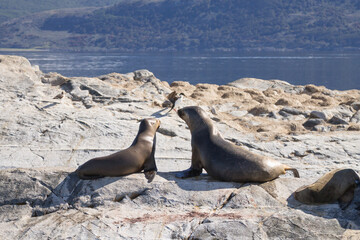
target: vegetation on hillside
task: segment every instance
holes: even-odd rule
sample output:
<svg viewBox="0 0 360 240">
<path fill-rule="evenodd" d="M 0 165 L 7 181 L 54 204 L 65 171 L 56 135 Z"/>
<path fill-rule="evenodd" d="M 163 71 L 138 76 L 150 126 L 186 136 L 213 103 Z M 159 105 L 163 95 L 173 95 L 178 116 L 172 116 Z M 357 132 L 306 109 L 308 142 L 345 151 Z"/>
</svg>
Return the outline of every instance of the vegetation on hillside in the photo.
<svg viewBox="0 0 360 240">
<path fill-rule="evenodd" d="M 60 0 L 62 1 L 56 0 L 0 0 L 0 23 L 13 18 L 19 17 L 33 13 L 48 10 L 67 8 L 92 7 L 99 7 L 112 5 L 121 2 L 125 0 Z"/>
<path fill-rule="evenodd" d="M 151 1 L 123 0 L 122 2 L 112 6 L 98 9 L 88 14 L 56 14 L 46 17 L 39 28 L 43 31 L 60 32 L 72 35 L 67 41 L 54 39 L 48 40 L 50 47 L 59 47 L 109 49 L 152 50 L 160 49 L 169 50 L 231 50 L 254 49 L 308 49 L 313 50 L 360 49 L 360 1 L 342 0 L 325 1 L 321 0 L 304 0 L 300 1 L 290 0 L 190 0 L 173 0 Z M 34 39 L 42 38 L 29 35 L 22 34 Z M 77 2 L 85 2 L 91 0 L 77 0 Z M 16 35 L 21 36 L 21 31 Z M 22 41 L 16 41 L 21 45 Z"/>
</svg>

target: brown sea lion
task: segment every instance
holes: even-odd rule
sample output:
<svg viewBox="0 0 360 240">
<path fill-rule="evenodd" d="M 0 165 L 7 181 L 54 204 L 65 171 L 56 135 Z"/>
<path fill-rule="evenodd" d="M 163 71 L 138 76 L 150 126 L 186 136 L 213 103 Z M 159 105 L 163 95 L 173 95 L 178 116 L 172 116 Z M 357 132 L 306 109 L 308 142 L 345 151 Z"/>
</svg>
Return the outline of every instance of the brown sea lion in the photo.
<svg viewBox="0 0 360 240">
<path fill-rule="evenodd" d="M 334 201 L 338 200 L 341 208 L 344 209 L 350 204 L 354 196 L 354 191 L 360 181 L 358 174 L 354 170 L 350 169 L 336 169 L 324 175 L 311 185 L 303 186 L 296 190 L 294 194 L 295 199 L 303 203 L 308 204 L 320 204 L 336 202 Z"/>
<path fill-rule="evenodd" d="M 88 161 L 79 167 L 76 171 L 78 175 L 81 179 L 94 179 L 109 176 L 121 176 L 143 171 L 146 177 L 150 183 L 157 173 L 157 169 L 154 156 L 155 152 L 156 138 L 156 132 L 160 125 L 160 120 L 151 118 L 153 119 L 143 119 L 140 124 L 139 130 L 136 137 L 130 147 L 126 149 L 107 156 L 95 158 Z"/>
<path fill-rule="evenodd" d="M 294 172 L 295 177 L 299 177 L 299 172 L 295 169 L 287 166 L 269 157 L 253 153 L 224 139 L 214 125 L 211 120 L 200 107 L 193 106 L 183 108 L 178 110 L 178 114 L 187 124 L 190 129 L 191 133 L 192 156 L 190 168 L 178 174 L 177 177 L 186 178 L 196 176 L 201 174 L 203 167 L 209 175 L 216 179 L 224 181 L 245 182 L 265 182 L 276 178 L 280 175 L 285 173 L 288 169 Z"/>
</svg>

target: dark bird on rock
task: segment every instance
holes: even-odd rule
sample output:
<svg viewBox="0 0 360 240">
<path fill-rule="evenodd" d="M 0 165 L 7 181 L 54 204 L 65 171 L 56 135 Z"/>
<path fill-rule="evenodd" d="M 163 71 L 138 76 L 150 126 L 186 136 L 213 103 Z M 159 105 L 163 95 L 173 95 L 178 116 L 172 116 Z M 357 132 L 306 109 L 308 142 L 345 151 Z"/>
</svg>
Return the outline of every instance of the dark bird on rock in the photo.
<svg viewBox="0 0 360 240">
<path fill-rule="evenodd" d="M 64 92 L 63 90 L 60 94 L 56 95 L 53 99 L 62 99 L 64 96 Z"/>
<path fill-rule="evenodd" d="M 175 109 L 173 110 L 177 111 L 177 108 L 181 105 L 183 98 L 183 96 L 186 96 L 182 93 L 179 94 L 175 91 L 171 92 L 167 97 L 167 99 L 171 102 L 172 106 L 170 110 L 169 109 L 168 114 L 171 110 Z"/>
</svg>

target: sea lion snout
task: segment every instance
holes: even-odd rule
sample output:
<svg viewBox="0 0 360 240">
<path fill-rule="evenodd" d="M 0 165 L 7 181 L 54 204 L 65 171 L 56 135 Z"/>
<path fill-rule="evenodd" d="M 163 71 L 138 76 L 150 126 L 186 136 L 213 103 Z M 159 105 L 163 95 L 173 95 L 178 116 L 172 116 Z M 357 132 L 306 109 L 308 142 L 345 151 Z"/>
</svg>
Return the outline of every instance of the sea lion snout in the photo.
<svg viewBox="0 0 360 240">
<path fill-rule="evenodd" d="M 150 126 L 154 126 L 155 124 L 156 130 L 160 127 L 161 123 L 162 122 L 158 119 L 154 118 L 147 118 L 149 119 L 144 119 L 144 121 L 146 121 Z"/>
<path fill-rule="evenodd" d="M 160 129 L 159 128 L 161 124 L 161 121 L 158 119 L 156 119 L 156 127 L 157 125 L 156 129 Z"/>
</svg>

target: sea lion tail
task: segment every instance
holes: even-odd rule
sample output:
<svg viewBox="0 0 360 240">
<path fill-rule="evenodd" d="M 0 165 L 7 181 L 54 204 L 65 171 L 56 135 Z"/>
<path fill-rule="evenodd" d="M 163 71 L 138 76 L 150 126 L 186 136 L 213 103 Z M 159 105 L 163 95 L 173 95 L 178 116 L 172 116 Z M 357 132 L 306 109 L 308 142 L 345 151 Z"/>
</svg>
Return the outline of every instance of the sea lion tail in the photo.
<svg viewBox="0 0 360 240">
<path fill-rule="evenodd" d="M 293 172 L 295 177 L 297 178 L 301 178 L 300 177 L 298 170 L 295 168 L 285 167 L 285 171 L 288 171 L 289 170 Z"/>
</svg>

